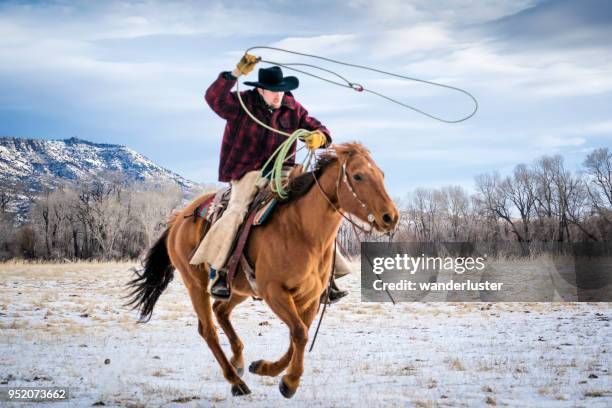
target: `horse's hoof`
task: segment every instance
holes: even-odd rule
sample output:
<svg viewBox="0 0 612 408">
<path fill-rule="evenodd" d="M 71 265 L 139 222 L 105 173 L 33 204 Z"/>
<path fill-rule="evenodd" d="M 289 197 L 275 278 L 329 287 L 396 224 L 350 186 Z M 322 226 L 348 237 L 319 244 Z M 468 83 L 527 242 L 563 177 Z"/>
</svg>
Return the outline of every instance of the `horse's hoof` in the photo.
<svg viewBox="0 0 612 408">
<path fill-rule="evenodd" d="M 252 362 L 249 367 L 249 372 L 253 373 L 254 374 L 258 374 L 258 371 L 262 364 L 263 364 L 263 360 L 258 360 L 253 362 Z"/>
<path fill-rule="evenodd" d="M 286 398 L 291 398 L 294 396 L 297 389 L 292 389 L 285 383 L 283 378 L 281 378 L 279 385 L 279 389 L 281 394 Z"/>
<path fill-rule="evenodd" d="M 248 387 L 245 383 L 239 383 L 232 385 L 231 390 L 233 396 L 238 396 L 247 395 L 251 393 L 250 389 Z"/>
</svg>

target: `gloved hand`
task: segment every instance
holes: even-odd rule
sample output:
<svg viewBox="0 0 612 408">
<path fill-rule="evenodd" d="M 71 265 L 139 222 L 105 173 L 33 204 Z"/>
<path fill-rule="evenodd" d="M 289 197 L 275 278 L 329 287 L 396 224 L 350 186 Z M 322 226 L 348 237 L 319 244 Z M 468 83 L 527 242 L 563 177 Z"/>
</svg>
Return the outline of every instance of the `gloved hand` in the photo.
<svg viewBox="0 0 612 408">
<path fill-rule="evenodd" d="M 326 137 L 320 130 L 315 130 L 304 136 L 304 142 L 308 148 L 308 149 L 313 150 L 325 145 L 326 141 Z"/>
<path fill-rule="evenodd" d="M 243 75 L 246 75 L 252 71 L 257 63 L 260 61 L 260 58 L 250 54 L 246 53 L 245 54 L 235 68 Z"/>
</svg>

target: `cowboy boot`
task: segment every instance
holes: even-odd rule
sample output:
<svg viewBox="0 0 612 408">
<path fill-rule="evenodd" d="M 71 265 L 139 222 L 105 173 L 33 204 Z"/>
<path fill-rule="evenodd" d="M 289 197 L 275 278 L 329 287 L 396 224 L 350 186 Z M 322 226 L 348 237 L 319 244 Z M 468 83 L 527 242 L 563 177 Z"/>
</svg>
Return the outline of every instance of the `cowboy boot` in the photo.
<svg viewBox="0 0 612 408">
<path fill-rule="evenodd" d="M 329 288 L 329 300 L 330 304 L 338 302 L 342 298 L 348 295 L 348 291 L 342 290 L 339 289 L 335 282 L 335 279 L 332 275 L 331 282 Z M 327 296 L 325 290 L 321 295 L 320 299 L 320 303 L 325 303 L 327 300 Z"/>
<path fill-rule="evenodd" d="M 211 266 L 210 269 L 209 292 L 214 299 L 218 300 L 227 301 L 231 295 L 231 291 L 228 284 L 227 279 L 227 272 L 224 268 L 218 271 Z"/>
<path fill-rule="evenodd" d="M 335 277 L 332 277 L 332 281 L 330 287 L 330 291 L 329 295 L 330 303 L 336 303 L 342 298 L 348 295 L 348 291 L 344 290 L 340 290 L 336 284 Z"/>
</svg>

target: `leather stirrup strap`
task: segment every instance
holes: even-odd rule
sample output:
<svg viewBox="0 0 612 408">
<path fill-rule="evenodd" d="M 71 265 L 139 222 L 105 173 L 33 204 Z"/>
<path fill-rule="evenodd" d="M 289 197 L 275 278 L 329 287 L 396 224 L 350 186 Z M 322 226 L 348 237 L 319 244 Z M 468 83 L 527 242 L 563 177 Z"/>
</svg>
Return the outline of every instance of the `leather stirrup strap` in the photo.
<svg viewBox="0 0 612 408">
<path fill-rule="evenodd" d="M 257 213 L 258 208 L 254 208 L 250 213 L 244 224 L 235 248 L 228 262 L 228 284 L 230 287 L 234 277 L 242 254 L 251 228 L 254 220 Z"/>
</svg>

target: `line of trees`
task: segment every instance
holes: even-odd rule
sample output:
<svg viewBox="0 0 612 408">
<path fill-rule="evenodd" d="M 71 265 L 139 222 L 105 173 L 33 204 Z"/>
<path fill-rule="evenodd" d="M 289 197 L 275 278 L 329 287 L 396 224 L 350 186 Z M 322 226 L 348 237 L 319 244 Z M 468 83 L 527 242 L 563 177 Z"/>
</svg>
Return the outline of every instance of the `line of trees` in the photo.
<svg viewBox="0 0 612 408">
<path fill-rule="evenodd" d="M 65 186 L 46 191 L 32 199 L 26 223 L 16 226 L 14 218 L 6 211 L 10 201 L 10 194 L 4 194 L 0 197 L 9 197 L 1 201 L 4 205 L 0 214 L 0 257 L 5 259 L 15 257 L 32 259 L 36 258 L 65 260 L 84 259 L 132 259 L 138 257 L 160 233 L 171 210 L 180 205 L 183 199 L 183 193 L 175 183 L 155 184 L 122 180 L 119 176 L 107 177 L 82 183 L 76 187 Z"/>
<path fill-rule="evenodd" d="M 398 242 L 415 241 L 458 242 L 467 241 L 570 242 L 593 241 L 612 241 L 612 152 L 607 148 L 599 148 L 588 154 L 579 171 L 573 173 L 567 169 L 561 156 L 544 156 L 534 161 L 531 165 L 519 164 L 510 175 L 503 177 L 497 172 L 479 175 L 475 179 L 475 191 L 471 193 L 459 186 L 448 186 L 437 189 L 418 188 L 403 198 L 396 201 L 401 212 L 399 226 L 391 239 Z M 359 252 L 359 245 L 349 225 L 343 225 L 340 232 L 341 243 L 352 254 Z M 378 238 L 371 235 L 368 240 L 387 240 L 387 237 Z"/>
<path fill-rule="evenodd" d="M 519 163 L 510 175 L 502 176 L 496 172 L 477 176 L 473 194 L 458 186 L 449 186 L 437 189 L 418 188 L 402 199 L 396 200 L 401 212 L 399 226 L 390 239 L 394 241 L 426 241 L 449 242 L 475 241 L 554 242 L 612 241 L 612 152 L 606 147 L 588 153 L 580 170 L 574 173 L 566 169 L 562 156 L 544 156 L 529 165 Z M 76 187 L 62 187 L 29 197 L 32 202 L 26 223 L 16 226 L 14 217 L 9 210 L 12 195 L 0 188 L 0 258 L 87 259 L 133 259 L 139 257 L 160 233 L 169 214 L 184 203 L 184 194 L 176 184 L 135 183 L 108 176 L 82 183 Z M 359 252 L 359 240 L 347 223 L 340 229 L 340 243 L 351 255 Z M 387 240 L 387 237 L 367 236 L 366 240 Z"/>
</svg>

